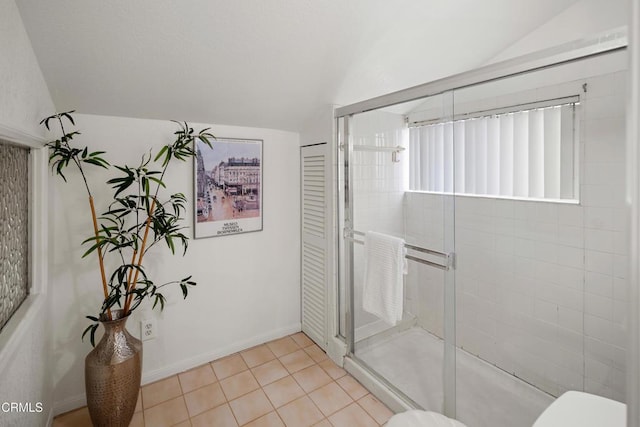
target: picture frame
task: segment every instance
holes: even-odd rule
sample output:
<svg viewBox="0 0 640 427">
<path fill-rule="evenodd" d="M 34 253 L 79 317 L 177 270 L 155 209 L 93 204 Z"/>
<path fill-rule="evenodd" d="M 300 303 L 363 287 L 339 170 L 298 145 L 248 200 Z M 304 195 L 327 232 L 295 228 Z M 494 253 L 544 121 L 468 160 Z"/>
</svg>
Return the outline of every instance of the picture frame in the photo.
<svg viewBox="0 0 640 427">
<path fill-rule="evenodd" d="M 263 171 L 263 139 L 216 138 L 210 147 L 200 141 L 196 141 L 194 163 L 194 196 L 193 201 L 194 239 L 226 236 L 250 232 L 261 231 L 263 227 L 262 197 Z"/>
</svg>

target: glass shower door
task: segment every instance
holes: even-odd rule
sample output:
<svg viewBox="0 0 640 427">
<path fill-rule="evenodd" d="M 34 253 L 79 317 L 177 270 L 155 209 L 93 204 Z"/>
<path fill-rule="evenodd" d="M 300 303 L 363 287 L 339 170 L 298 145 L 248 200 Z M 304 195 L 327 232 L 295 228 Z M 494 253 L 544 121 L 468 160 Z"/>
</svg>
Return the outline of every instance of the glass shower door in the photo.
<svg viewBox="0 0 640 427">
<path fill-rule="evenodd" d="M 458 156 L 457 170 L 463 178 L 456 190 L 457 314 L 457 418 L 471 427 L 529 427 L 554 399 L 569 390 L 585 391 L 624 402 L 625 384 L 625 299 L 627 259 L 625 208 L 625 107 L 626 53 L 616 52 L 456 90 L 455 95 L 455 119 L 461 132 L 455 140 Z"/>
<path fill-rule="evenodd" d="M 455 411 L 455 280 L 453 266 L 453 228 L 455 199 L 452 194 L 453 160 L 453 135 L 450 128 L 441 127 L 435 131 L 440 138 L 420 139 L 409 120 L 446 120 L 452 110 L 452 94 L 448 93 L 379 110 L 374 110 L 344 118 L 345 166 L 345 244 L 344 251 L 347 261 L 345 282 L 351 285 L 350 323 L 347 327 L 347 336 L 353 358 L 412 406 L 453 415 Z M 399 283 L 382 285 L 395 286 L 401 297 L 401 305 L 392 321 L 375 314 L 364 302 L 371 300 L 370 266 L 363 242 L 371 237 L 370 231 L 404 240 L 406 249 L 406 274 L 402 275 Z M 420 170 L 420 164 L 439 164 L 439 170 Z M 430 190 L 429 184 L 440 188 Z"/>
</svg>

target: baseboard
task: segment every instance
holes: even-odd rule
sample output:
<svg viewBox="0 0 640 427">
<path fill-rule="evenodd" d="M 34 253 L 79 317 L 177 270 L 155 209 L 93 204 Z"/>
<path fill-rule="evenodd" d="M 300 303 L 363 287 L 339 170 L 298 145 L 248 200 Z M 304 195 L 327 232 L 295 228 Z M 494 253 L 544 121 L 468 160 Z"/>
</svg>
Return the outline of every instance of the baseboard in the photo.
<svg viewBox="0 0 640 427">
<path fill-rule="evenodd" d="M 51 408 L 49 411 L 47 418 L 46 424 L 44 424 L 48 427 L 51 427 L 53 423 L 54 413 L 54 408 Z"/>
<path fill-rule="evenodd" d="M 297 323 L 292 325 L 244 340 L 240 341 L 219 349 L 183 360 L 165 367 L 148 372 L 143 372 L 142 379 L 142 385 L 148 384 L 168 377 L 185 371 L 212 361 L 251 347 L 301 331 L 301 323 Z"/>
<path fill-rule="evenodd" d="M 149 372 L 143 372 L 142 379 L 142 385 L 144 385 L 166 378 L 212 361 L 260 344 L 292 334 L 301 331 L 301 323 L 295 323 L 295 324 L 246 339 L 216 350 L 198 355 Z M 53 415 L 55 416 L 81 407 L 86 406 L 86 395 L 83 393 L 54 403 Z"/>
<path fill-rule="evenodd" d="M 52 418 L 55 416 L 86 406 L 86 397 L 85 392 L 68 398 L 61 401 L 54 402 L 52 414 Z"/>
</svg>

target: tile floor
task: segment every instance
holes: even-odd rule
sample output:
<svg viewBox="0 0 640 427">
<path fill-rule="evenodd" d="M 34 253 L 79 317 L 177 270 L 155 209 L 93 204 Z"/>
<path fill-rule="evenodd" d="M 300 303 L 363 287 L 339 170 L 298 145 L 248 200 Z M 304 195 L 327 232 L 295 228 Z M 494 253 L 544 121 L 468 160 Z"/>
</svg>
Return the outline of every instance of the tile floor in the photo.
<svg viewBox="0 0 640 427">
<path fill-rule="evenodd" d="M 393 413 L 346 372 L 331 361 L 321 349 L 301 332 L 223 358 L 182 373 L 142 387 L 134 417 L 130 425 L 134 427 L 193 426 L 213 426 L 218 427 L 237 426 L 258 427 L 285 426 L 289 427 L 326 426 L 340 427 L 379 426 L 384 424 Z M 54 419 L 53 427 L 71 427 L 92 426 L 86 407 L 59 416 Z"/>
</svg>

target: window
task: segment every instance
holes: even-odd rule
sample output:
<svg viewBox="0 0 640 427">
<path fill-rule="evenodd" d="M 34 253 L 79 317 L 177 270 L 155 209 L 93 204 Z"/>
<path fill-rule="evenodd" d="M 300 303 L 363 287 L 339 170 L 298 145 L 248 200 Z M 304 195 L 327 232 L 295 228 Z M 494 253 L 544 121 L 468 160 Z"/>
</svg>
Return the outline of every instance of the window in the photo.
<svg viewBox="0 0 640 427">
<path fill-rule="evenodd" d="M 466 114 L 449 121 L 429 121 L 410 123 L 410 190 L 514 198 L 524 198 L 558 200 L 577 200 L 577 178 L 576 109 L 580 103 L 578 96 L 495 110 Z"/>
<path fill-rule="evenodd" d="M 0 207 L 0 329 L 2 329 L 12 315 L 26 298 L 28 294 L 29 284 L 28 272 L 29 248 L 29 212 L 28 208 L 29 194 L 29 149 L 10 145 L 0 141 Z"/>
</svg>

